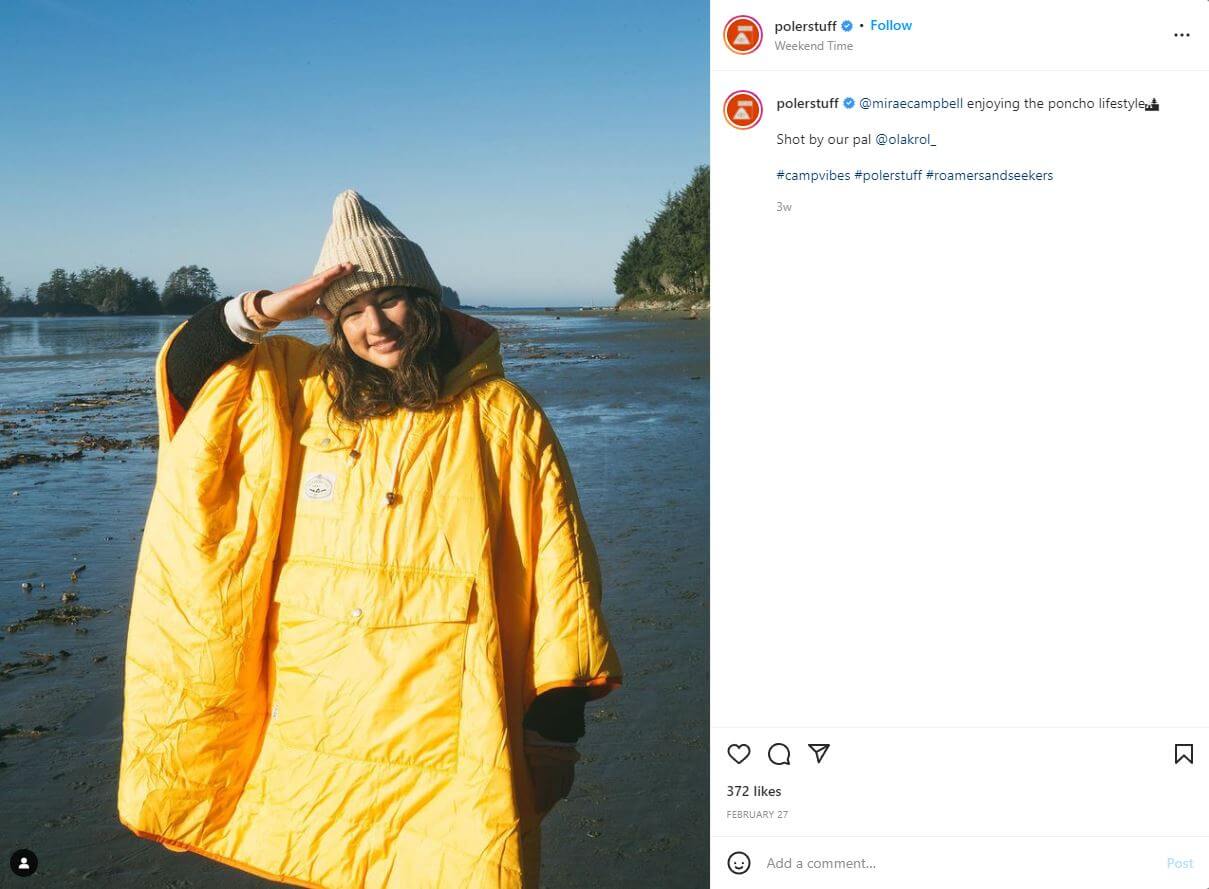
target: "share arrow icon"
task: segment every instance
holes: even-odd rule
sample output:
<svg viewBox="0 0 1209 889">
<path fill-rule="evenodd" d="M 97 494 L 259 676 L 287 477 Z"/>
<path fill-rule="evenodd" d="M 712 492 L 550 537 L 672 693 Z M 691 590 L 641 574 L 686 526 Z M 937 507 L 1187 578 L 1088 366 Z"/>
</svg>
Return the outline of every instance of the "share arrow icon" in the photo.
<svg viewBox="0 0 1209 889">
<path fill-rule="evenodd" d="M 830 744 L 809 744 L 808 747 L 815 755 L 817 763 L 821 764 L 830 747 Z"/>
</svg>

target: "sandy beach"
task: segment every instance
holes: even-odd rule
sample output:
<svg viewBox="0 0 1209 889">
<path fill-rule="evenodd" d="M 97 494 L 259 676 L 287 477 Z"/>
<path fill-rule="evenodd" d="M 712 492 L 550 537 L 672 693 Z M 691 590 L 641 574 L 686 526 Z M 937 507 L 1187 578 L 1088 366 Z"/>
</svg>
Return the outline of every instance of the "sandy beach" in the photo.
<svg viewBox="0 0 1209 889">
<path fill-rule="evenodd" d="M 20 847 L 35 851 L 44 885 L 183 887 L 272 885 L 267 881 L 193 854 L 180 854 L 136 837 L 116 820 L 116 786 L 121 733 L 123 662 L 131 586 L 155 469 L 155 419 L 151 376 L 156 350 L 181 318 L 0 319 L 0 723 L 0 829 L 7 855 Z M 709 319 L 670 314 L 493 310 L 477 313 L 500 328 L 508 375 L 529 390 L 545 408 L 563 442 L 604 571 L 606 614 L 626 672 L 624 688 L 589 708 L 576 787 L 545 821 L 543 887 L 699 887 L 707 884 L 707 671 Z M 314 322 L 286 331 L 320 342 L 324 331 Z"/>
</svg>

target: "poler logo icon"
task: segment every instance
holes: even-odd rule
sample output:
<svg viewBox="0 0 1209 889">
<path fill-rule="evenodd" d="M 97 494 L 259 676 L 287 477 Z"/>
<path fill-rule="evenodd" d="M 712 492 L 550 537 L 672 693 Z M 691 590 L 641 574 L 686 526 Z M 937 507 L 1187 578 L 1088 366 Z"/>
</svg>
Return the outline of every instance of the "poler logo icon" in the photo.
<svg viewBox="0 0 1209 889">
<path fill-rule="evenodd" d="M 729 49 L 738 54 L 749 54 L 758 49 L 762 42 L 763 36 L 762 27 L 754 17 L 739 14 L 728 21 L 724 29 L 724 41 Z"/>
<path fill-rule="evenodd" d="M 303 484 L 304 496 L 309 500 L 323 501 L 332 499 L 334 491 L 334 480 L 331 476 L 323 474 L 312 474 L 306 478 Z"/>
<path fill-rule="evenodd" d="M 724 113 L 728 122 L 734 127 L 742 130 L 751 129 L 758 123 L 762 116 L 762 102 L 755 93 L 745 90 L 740 90 L 732 93 L 728 96 L 724 104 Z"/>
</svg>

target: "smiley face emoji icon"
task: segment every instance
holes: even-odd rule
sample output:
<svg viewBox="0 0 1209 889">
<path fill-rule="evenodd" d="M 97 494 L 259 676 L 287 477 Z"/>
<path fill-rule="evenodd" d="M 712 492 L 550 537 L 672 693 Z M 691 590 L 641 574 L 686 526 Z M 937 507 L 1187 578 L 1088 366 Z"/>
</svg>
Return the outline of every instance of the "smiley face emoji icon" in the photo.
<svg viewBox="0 0 1209 889">
<path fill-rule="evenodd" d="M 751 868 L 751 860 L 745 852 L 739 851 L 731 853 L 727 860 L 727 866 L 730 871 L 735 874 L 740 875 L 748 873 Z"/>
</svg>

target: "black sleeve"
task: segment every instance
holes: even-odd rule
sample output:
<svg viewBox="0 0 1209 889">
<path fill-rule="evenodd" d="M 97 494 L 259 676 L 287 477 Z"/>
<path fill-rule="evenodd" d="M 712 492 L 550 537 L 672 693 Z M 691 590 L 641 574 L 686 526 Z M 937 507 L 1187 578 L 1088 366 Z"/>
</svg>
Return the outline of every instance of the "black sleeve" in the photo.
<svg viewBox="0 0 1209 889">
<path fill-rule="evenodd" d="M 166 368 L 169 390 L 183 409 L 188 410 L 206 380 L 224 363 L 249 351 L 253 345 L 237 338 L 228 327 L 224 314 L 224 307 L 230 297 L 206 305 L 192 316 L 173 341 L 166 357 Z"/>
<path fill-rule="evenodd" d="M 584 707 L 587 701 L 587 690 L 580 688 L 569 687 L 552 689 L 541 694 L 534 700 L 523 720 L 523 728 L 537 732 L 549 740 L 564 742 L 577 742 L 585 733 Z"/>
</svg>

